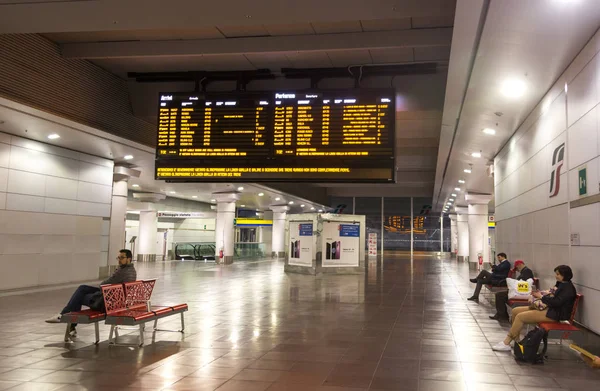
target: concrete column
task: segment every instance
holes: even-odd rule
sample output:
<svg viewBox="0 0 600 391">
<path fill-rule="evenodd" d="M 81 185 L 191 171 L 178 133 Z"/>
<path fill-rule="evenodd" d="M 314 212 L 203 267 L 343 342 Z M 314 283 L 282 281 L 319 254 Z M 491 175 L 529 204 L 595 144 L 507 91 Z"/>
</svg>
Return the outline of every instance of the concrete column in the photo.
<svg viewBox="0 0 600 391">
<path fill-rule="evenodd" d="M 217 212 L 215 233 L 216 241 L 216 260 L 224 264 L 229 264 L 233 263 L 234 253 L 234 238 L 235 232 L 234 227 L 234 223 L 236 208 L 236 202 L 239 198 L 239 193 L 215 193 L 211 196 L 217 201 Z M 221 260 L 219 257 L 221 249 L 223 252 L 223 257 Z"/>
<path fill-rule="evenodd" d="M 450 215 L 451 223 L 450 239 L 451 243 L 451 257 L 455 257 L 457 252 L 458 246 L 458 236 L 457 219 L 457 215 Z"/>
<path fill-rule="evenodd" d="M 457 260 L 462 261 L 468 261 L 469 255 L 469 236 L 468 213 L 468 208 L 464 207 L 456 207 L 455 210 L 457 214 L 457 242 L 458 246 L 457 250 Z"/>
<path fill-rule="evenodd" d="M 125 248 L 125 235 L 128 191 L 127 180 L 114 181 L 113 185 L 109 234 L 109 242 L 107 259 L 107 263 L 105 267 L 101 268 L 100 273 L 101 278 L 110 275 L 111 269 L 115 268 L 118 262 L 116 258 L 120 249 Z"/>
<path fill-rule="evenodd" d="M 465 200 L 469 203 L 468 210 L 469 238 L 469 267 L 475 270 L 478 266 L 478 255 L 481 254 L 483 258 L 483 263 L 485 267 L 490 261 L 489 257 L 488 208 L 488 204 L 492 197 L 491 195 L 469 194 L 465 194 Z"/>
<path fill-rule="evenodd" d="M 158 220 L 156 211 L 151 210 L 149 211 L 141 211 L 139 217 L 139 234 L 137 248 L 137 260 L 143 262 L 151 261 L 152 262 L 156 261 L 157 227 Z"/>
<path fill-rule="evenodd" d="M 285 225 L 287 213 L 289 210 L 288 206 L 282 205 L 284 206 L 271 206 L 270 208 L 273 212 L 272 240 L 272 257 L 282 258 L 285 257 Z"/>
</svg>

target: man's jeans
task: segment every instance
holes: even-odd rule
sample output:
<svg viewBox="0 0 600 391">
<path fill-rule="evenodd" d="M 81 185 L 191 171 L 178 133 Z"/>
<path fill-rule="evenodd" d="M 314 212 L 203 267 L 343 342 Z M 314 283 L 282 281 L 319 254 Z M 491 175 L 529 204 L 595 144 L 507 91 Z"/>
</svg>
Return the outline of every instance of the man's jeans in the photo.
<svg viewBox="0 0 600 391">
<path fill-rule="evenodd" d="M 100 290 L 101 288 L 87 285 L 80 285 L 74 293 L 68 303 L 61 312 L 61 316 L 62 315 L 69 312 L 74 312 L 81 311 L 82 305 L 90 306 L 91 299 L 92 295 Z"/>
</svg>

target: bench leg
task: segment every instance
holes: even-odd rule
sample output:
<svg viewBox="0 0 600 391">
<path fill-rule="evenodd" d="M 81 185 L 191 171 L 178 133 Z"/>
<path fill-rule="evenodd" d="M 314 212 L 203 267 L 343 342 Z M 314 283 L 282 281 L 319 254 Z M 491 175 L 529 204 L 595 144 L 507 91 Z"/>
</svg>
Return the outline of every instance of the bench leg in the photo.
<svg viewBox="0 0 600 391">
<path fill-rule="evenodd" d="M 153 328 L 155 332 L 157 329 L 157 323 L 158 319 L 155 319 Z"/>
<path fill-rule="evenodd" d="M 96 336 L 95 342 L 96 346 L 99 342 L 99 322 L 95 322 L 95 338 Z"/>
<path fill-rule="evenodd" d="M 139 325 L 140 339 L 140 347 L 144 345 L 144 325 L 143 323 Z"/>
<path fill-rule="evenodd" d="M 71 342 L 70 336 L 69 331 L 70 333 L 71 323 L 67 323 L 66 328 L 64 339 L 64 342 L 69 343 L 67 342 Z"/>
<path fill-rule="evenodd" d="M 184 312 L 181 312 L 181 328 L 180 332 L 182 332 L 183 333 L 185 328 L 184 317 Z"/>
<path fill-rule="evenodd" d="M 109 344 L 115 344 L 115 341 L 113 339 L 113 334 L 115 329 L 115 325 L 111 325 L 111 327 L 109 337 Z"/>
</svg>

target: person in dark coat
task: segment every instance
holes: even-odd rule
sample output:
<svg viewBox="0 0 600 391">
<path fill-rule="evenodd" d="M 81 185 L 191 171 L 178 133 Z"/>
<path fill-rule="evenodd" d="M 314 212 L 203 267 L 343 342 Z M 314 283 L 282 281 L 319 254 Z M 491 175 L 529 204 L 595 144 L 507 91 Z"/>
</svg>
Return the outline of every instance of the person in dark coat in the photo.
<svg viewBox="0 0 600 391">
<path fill-rule="evenodd" d="M 509 262 L 505 253 L 499 253 L 497 257 L 499 264 L 492 266 L 492 273 L 486 270 L 482 270 L 477 277 L 470 279 L 471 282 L 477 284 L 473 295 L 466 300 L 478 302 L 479 298 L 479 295 L 483 285 L 489 284 L 493 286 L 506 286 L 506 278 L 508 277 L 511 267 L 511 263 Z"/>
<path fill-rule="evenodd" d="M 542 322 L 559 322 L 563 320 L 569 320 L 572 312 L 577 294 L 576 289 L 571 281 L 573 274 L 571 268 L 566 265 L 560 265 L 554 269 L 555 275 L 557 281 L 553 295 L 549 294 L 543 295 L 539 292 L 532 293 L 532 296 L 541 300 L 547 307 L 541 311 L 533 306 L 525 307 L 518 307 L 513 310 L 513 321 L 512 326 L 505 340 L 498 343 L 491 348 L 496 351 L 511 351 L 510 343 L 520 337 L 520 333 L 525 324 L 536 324 Z"/>
<path fill-rule="evenodd" d="M 495 294 L 495 298 L 496 314 L 488 317 L 491 319 L 496 320 L 502 320 L 500 319 L 508 320 L 508 314 L 506 306 L 508 302 L 508 290 L 503 292 L 499 292 Z M 531 269 L 528 268 L 522 260 L 515 260 L 514 265 L 513 272 L 519 272 L 519 276 L 515 279 L 524 281 L 535 278 Z"/>
</svg>

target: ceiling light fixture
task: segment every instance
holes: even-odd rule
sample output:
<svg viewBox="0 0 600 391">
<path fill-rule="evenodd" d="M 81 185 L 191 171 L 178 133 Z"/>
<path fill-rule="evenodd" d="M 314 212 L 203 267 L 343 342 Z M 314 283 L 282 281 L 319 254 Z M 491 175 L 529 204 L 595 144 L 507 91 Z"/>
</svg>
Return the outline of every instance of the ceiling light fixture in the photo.
<svg viewBox="0 0 600 391">
<path fill-rule="evenodd" d="M 137 184 L 133 184 L 132 187 L 137 188 L 141 187 Z"/>
<path fill-rule="evenodd" d="M 303 204 L 299 205 L 303 208 L 306 206 Z"/>
<path fill-rule="evenodd" d="M 130 160 L 134 158 L 133 155 L 125 155 L 124 158 L 126 160 Z"/>
<path fill-rule="evenodd" d="M 457 181 L 459 182 L 457 183 L 464 184 L 465 182 L 465 181 L 461 179 Z"/>
<path fill-rule="evenodd" d="M 471 155 L 472 157 L 477 158 L 481 158 L 482 155 L 481 152 L 473 152 Z"/>
<path fill-rule="evenodd" d="M 458 195 L 456 193 L 452 193 L 451 195 L 452 197 L 456 197 Z"/>
<path fill-rule="evenodd" d="M 212 199 L 209 201 L 213 202 L 216 202 L 216 199 Z"/>
<path fill-rule="evenodd" d="M 490 135 L 494 135 L 496 134 L 496 130 L 491 128 L 485 128 L 481 131 L 485 134 Z"/>
<path fill-rule="evenodd" d="M 464 169 L 464 173 L 467 173 L 469 174 L 473 171 L 470 169 Z"/>
<path fill-rule="evenodd" d="M 318 212 L 321 213 L 324 211 L 321 209 L 319 209 Z"/>
<path fill-rule="evenodd" d="M 176 192 L 175 191 L 171 191 L 168 193 L 172 194 L 176 194 Z"/>
<path fill-rule="evenodd" d="M 260 192 L 262 193 L 258 193 L 259 198 L 260 197 L 264 196 L 264 193 Z"/>
<path fill-rule="evenodd" d="M 288 204 L 290 205 L 294 204 L 294 201 L 289 201 Z"/>
<path fill-rule="evenodd" d="M 311 207 L 311 210 L 315 210 L 315 207 Z"/>
<path fill-rule="evenodd" d="M 240 186 L 240 188 L 239 186 L 237 190 L 239 191 L 243 191 L 244 189 L 244 187 Z"/>
<path fill-rule="evenodd" d="M 450 198 L 449 201 L 454 201 L 454 199 L 452 198 Z"/>
<path fill-rule="evenodd" d="M 282 199 L 280 197 L 276 197 L 275 200 L 275 201 L 279 201 Z"/>
<path fill-rule="evenodd" d="M 194 198 L 195 198 L 195 199 L 199 197 L 195 195 L 191 197 Z"/>
<path fill-rule="evenodd" d="M 458 187 L 454 189 L 457 191 L 460 192 L 461 190 L 462 189 Z"/>
<path fill-rule="evenodd" d="M 239 206 L 243 208 L 247 205 L 242 204 L 242 205 Z"/>
<path fill-rule="evenodd" d="M 56 134 L 51 134 L 46 137 L 51 140 L 59 139 L 60 137 L 60 135 Z"/>
<path fill-rule="evenodd" d="M 526 88 L 525 81 L 518 79 L 506 79 L 502 84 L 501 91 L 504 96 L 508 98 L 518 98 L 522 96 L 525 92 Z"/>
</svg>

